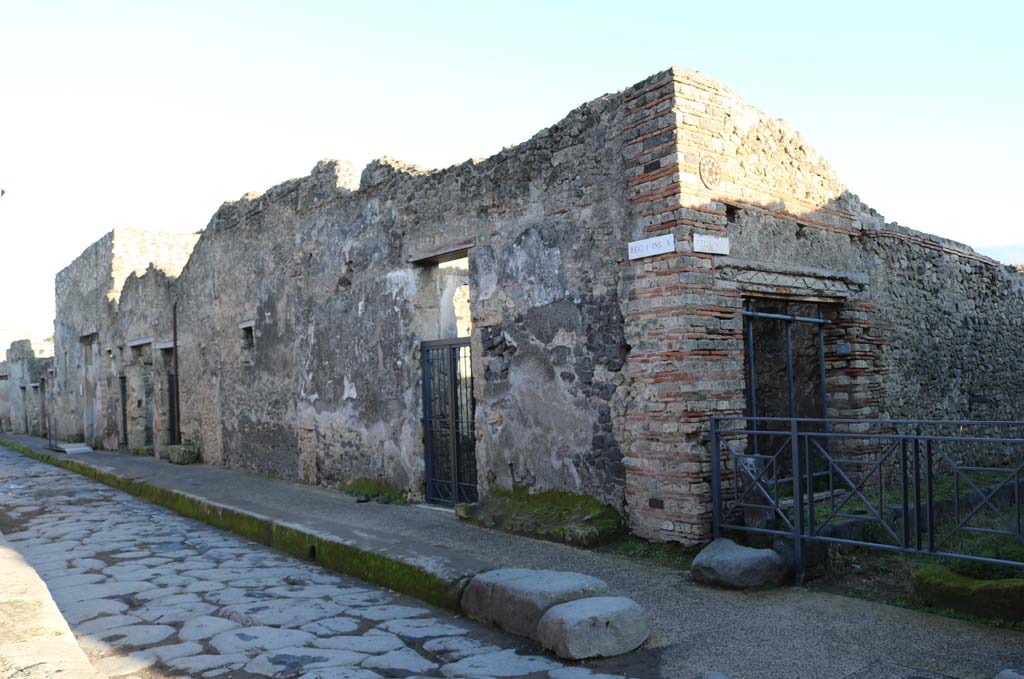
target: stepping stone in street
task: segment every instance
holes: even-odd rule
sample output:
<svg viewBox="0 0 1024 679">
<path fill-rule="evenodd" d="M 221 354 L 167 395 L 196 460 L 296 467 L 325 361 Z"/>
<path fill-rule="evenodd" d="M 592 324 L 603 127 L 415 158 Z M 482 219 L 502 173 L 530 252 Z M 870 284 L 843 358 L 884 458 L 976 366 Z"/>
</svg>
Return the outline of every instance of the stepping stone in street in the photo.
<svg viewBox="0 0 1024 679">
<path fill-rule="evenodd" d="M 591 597 L 560 604 L 549 609 L 540 620 L 537 629 L 537 638 L 543 646 L 560 657 L 574 660 L 621 655 L 635 649 L 645 642 L 649 635 L 649 624 L 644 610 L 634 600 L 624 597 Z"/>
<path fill-rule="evenodd" d="M 462 595 L 461 602 L 463 611 L 468 617 L 489 624 L 493 624 L 515 634 L 530 637 L 534 636 L 537 624 L 546 610 L 555 605 L 580 598 L 603 595 L 608 591 L 607 583 L 599 579 L 579 573 L 515 568 L 507 568 L 482 573 L 472 579 Z"/>
</svg>

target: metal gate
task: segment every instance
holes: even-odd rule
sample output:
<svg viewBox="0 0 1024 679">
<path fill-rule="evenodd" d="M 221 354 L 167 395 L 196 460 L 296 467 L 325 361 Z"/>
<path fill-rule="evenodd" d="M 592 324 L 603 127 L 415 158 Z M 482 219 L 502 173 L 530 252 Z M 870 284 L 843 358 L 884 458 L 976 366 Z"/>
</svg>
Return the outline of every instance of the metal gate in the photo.
<svg viewBox="0 0 1024 679">
<path fill-rule="evenodd" d="M 168 441 L 169 445 L 175 445 L 180 443 L 177 420 L 177 377 L 175 373 L 169 371 L 167 374 L 167 419 Z"/>
<path fill-rule="evenodd" d="M 747 411 L 752 432 L 748 437 L 748 449 L 754 456 L 748 461 L 765 475 L 764 482 L 773 487 L 791 483 L 793 469 L 787 459 L 777 459 L 764 453 L 774 450 L 784 443 L 787 430 L 779 431 L 775 417 L 794 418 L 815 418 L 816 424 L 808 426 L 827 432 L 829 418 L 826 368 L 825 329 L 830 322 L 822 317 L 821 306 L 817 305 L 816 316 L 796 315 L 791 302 L 775 299 L 748 300 L 742 312 L 746 347 Z M 801 340 L 813 342 L 815 356 L 798 356 L 794 346 Z M 775 331 L 761 336 L 763 355 L 759 356 L 756 327 Z M 759 393 L 759 379 L 768 376 L 766 387 L 767 394 Z M 827 472 L 824 468 L 813 470 L 815 482 L 821 479 Z M 774 376 L 781 384 L 772 384 Z M 802 374 L 799 381 L 796 375 L 798 371 Z"/>
<path fill-rule="evenodd" d="M 124 449 L 128 447 L 128 428 L 127 405 L 127 377 L 122 375 L 119 379 L 120 402 L 121 408 L 120 416 L 121 422 L 121 445 Z"/>
<path fill-rule="evenodd" d="M 426 469 L 426 496 L 429 501 L 449 504 L 476 502 L 478 497 L 475 453 L 474 408 L 470 342 L 469 338 L 424 341 L 421 346 L 423 378 L 423 422 Z"/>
</svg>

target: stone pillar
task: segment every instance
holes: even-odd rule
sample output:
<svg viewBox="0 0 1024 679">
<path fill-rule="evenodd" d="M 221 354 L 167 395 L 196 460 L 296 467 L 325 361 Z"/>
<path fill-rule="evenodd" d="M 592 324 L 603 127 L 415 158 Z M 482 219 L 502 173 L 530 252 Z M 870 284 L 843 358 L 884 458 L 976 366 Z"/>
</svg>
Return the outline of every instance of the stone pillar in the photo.
<svg viewBox="0 0 1024 679">
<path fill-rule="evenodd" d="M 713 81 L 704 82 L 695 74 L 676 69 L 656 75 L 626 91 L 626 140 L 624 151 L 636 224 L 633 240 L 673 233 L 677 252 L 623 263 L 625 332 L 631 348 L 627 369 L 632 399 L 626 422 L 628 447 L 625 491 L 630 528 L 643 537 L 695 544 L 710 537 L 710 465 L 707 433 L 710 416 L 741 414 L 744 400 L 740 294 L 732 286 L 715 286 L 714 256 L 692 252 L 692 233 L 725 233 L 726 208 L 700 180 L 698 167 L 703 157 L 714 158 L 721 141 L 716 142 L 713 113 L 716 101 L 722 97 Z"/>
</svg>

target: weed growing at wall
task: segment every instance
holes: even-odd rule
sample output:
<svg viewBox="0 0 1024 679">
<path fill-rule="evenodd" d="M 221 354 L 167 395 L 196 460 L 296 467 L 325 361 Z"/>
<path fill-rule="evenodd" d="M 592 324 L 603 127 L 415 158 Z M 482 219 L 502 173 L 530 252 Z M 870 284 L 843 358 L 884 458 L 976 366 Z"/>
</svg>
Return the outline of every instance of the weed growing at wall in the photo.
<svg viewBox="0 0 1024 679">
<path fill-rule="evenodd" d="M 558 490 L 549 490 L 533 493 L 526 488 L 521 487 L 513 490 L 493 489 L 488 498 L 480 504 L 460 510 L 460 515 L 468 521 L 486 527 L 579 546 L 592 546 L 606 542 L 625 532 L 621 515 L 612 507 L 589 496 Z"/>
</svg>

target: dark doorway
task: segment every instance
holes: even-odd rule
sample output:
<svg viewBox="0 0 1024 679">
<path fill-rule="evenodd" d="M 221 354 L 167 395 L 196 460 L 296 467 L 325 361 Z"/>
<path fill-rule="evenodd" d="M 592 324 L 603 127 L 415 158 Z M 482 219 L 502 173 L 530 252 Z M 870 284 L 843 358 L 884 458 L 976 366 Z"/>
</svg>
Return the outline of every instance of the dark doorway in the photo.
<svg viewBox="0 0 1024 679">
<path fill-rule="evenodd" d="M 424 341 L 421 346 L 423 376 L 423 423 L 426 457 L 426 496 L 428 501 L 450 504 L 478 501 L 475 456 L 474 407 L 470 339 L 466 338 Z"/>
<path fill-rule="evenodd" d="M 152 453 L 153 441 L 153 419 L 154 415 L 153 410 L 153 402 L 154 388 L 152 379 L 149 370 L 145 370 L 143 377 L 143 393 L 144 401 L 143 405 L 144 411 L 145 432 L 144 444 Z"/>
<path fill-rule="evenodd" d="M 168 440 L 168 445 L 175 445 L 179 443 L 179 437 L 177 423 L 177 388 L 176 384 L 177 378 L 173 371 L 168 371 L 167 376 L 167 401 L 168 405 L 167 412 L 167 429 L 169 433 Z"/>
<path fill-rule="evenodd" d="M 128 448 L 128 423 L 127 410 L 128 406 L 127 401 L 127 377 L 123 375 L 119 377 L 120 402 L 121 408 L 121 448 Z"/>
<path fill-rule="evenodd" d="M 810 302 L 789 302 L 772 299 L 748 300 L 744 314 L 746 336 L 746 379 L 748 414 L 753 417 L 827 418 L 827 405 L 825 374 L 824 329 L 830 321 L 822 305 Z"/>
<path fill-rule="evenodd" d="M 28 410 L 29 408 L 28 393 L 25 386 L 20 387 L 23 413 L 24 427 L 24 433 L 30 435 L 31 431 L 29 425 L 29 419 Z"/>
<path fill-rule="evenodd" d="M 748 448 L 765 466 L 765 481 L 785 489 L 791 481 L 792 456 L 789 446 L 790 421 L 773 421 L 765 418 L 806 418 L 820 421 L 799 424 L 802 432 L 827 431 L 828 403 L 825 350 L 825 332 L 835 314 L 835 306 L 813 302 L 757 298 L 748 300 L 743 312 L 745 337 L 745 366 L 747 413 L 753 433 L 749 435 Z"/>
</svg>

